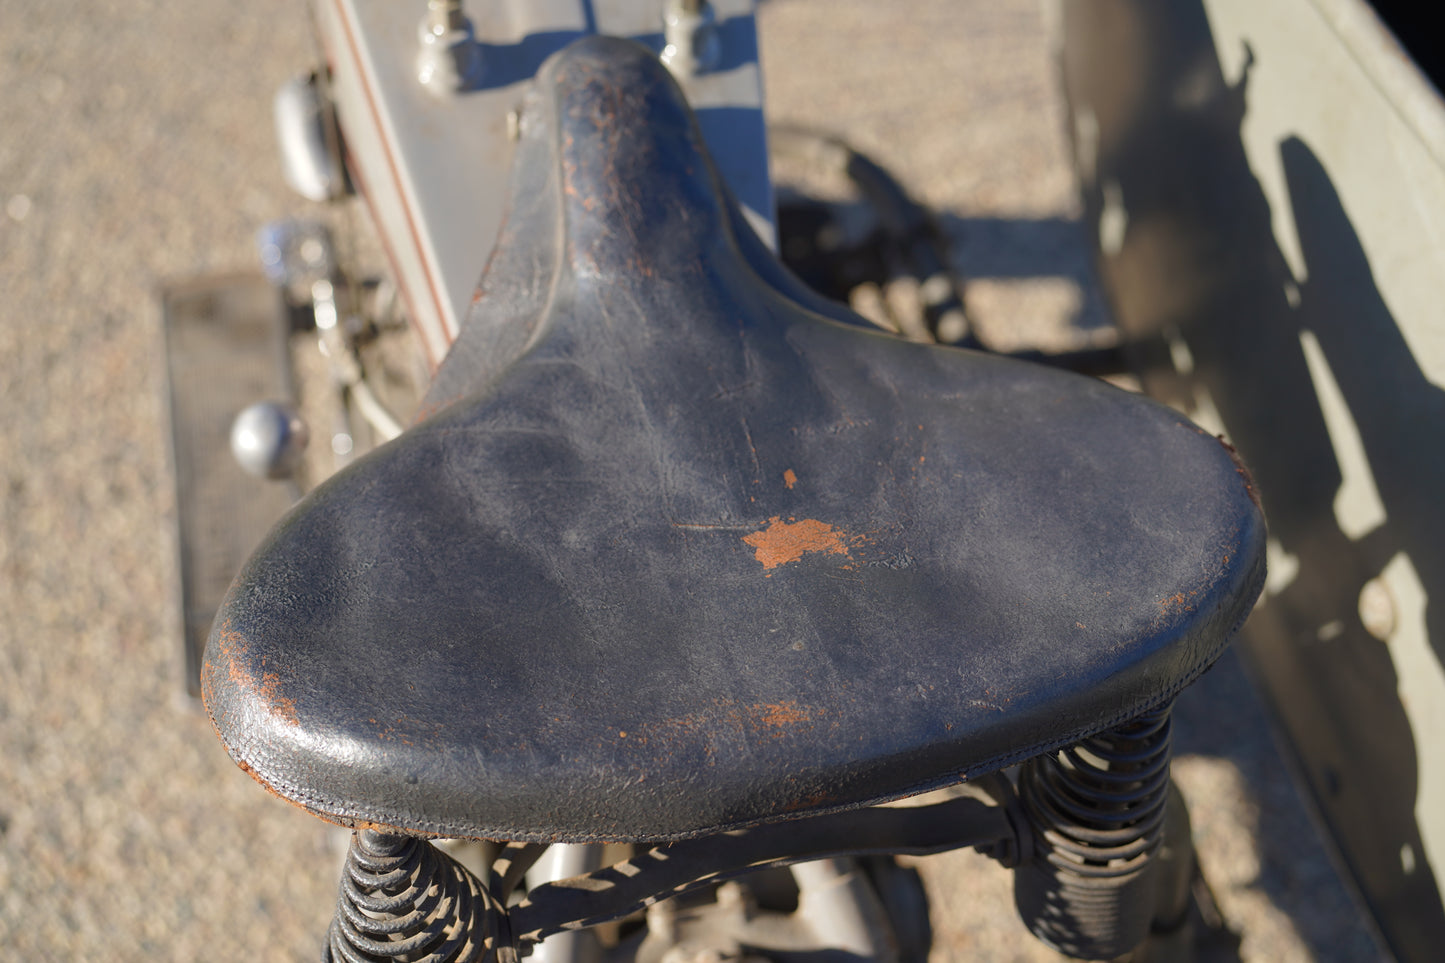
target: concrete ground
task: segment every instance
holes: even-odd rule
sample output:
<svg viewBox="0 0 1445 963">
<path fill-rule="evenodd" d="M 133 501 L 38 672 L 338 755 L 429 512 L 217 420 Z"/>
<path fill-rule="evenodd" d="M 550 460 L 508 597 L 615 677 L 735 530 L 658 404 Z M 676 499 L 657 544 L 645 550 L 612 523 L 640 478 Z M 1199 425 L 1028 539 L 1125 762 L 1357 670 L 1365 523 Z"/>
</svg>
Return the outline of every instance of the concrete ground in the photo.
<svg viewBox="0 0 1445 963">
<path fill-rule="evenodd" d="M 302 10 L 281 0 L 222 5 L 103 0 L 78 7 L 27 0 L 0 0 L 0 413 L 0 944 L 11 959 L 181 960 L 314 959 L 336 897 L 334 832 L 266 794 L 229 762 L 203 716 L 181 698 L 173 500 L 162 397 L 158 287 L 165 280 L 254 268 L 252 237 L 258 224 L 308 209 L 283 186 L 274 154 L 270 93 L 315 58 Z M 1037 0 L 997 2 L 769 0 L 759 14 L 771 116 L 836 131 L 888 166 L 943 217 L 981 323 L 1000 340 L 1026 340 L 1041 330 L 1086 340 L 1106 319 L 1089 275 L 1044 24 Z M 1192 806 L 1201 861 L 1244 960 L 1367 960 L 1380 955 L 1324 854 L 1274 747 L 1250 684 L 1231 657 L 1180 701 L 1177 775 Z M 1009 903 L 1007 875 L 968 853 L 927 862 L 940 960 L 1052 960 L 1019 926 Z"/>
</svg>

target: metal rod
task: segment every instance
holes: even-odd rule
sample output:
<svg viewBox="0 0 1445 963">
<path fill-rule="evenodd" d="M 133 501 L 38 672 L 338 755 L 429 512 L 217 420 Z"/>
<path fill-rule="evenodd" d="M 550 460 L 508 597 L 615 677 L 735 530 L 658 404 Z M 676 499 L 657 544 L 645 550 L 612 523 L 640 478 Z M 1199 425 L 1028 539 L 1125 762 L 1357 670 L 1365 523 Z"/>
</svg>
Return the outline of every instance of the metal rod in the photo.
<svg viewBox="0 0 1445 963">
<path fill-rule="evenodd" d="M 758 869 L 838 856 L 884 854 L 924 855 L 968 847 L 992 849 L 1015 835 L 1005 809 L 974 798 L 959 798 L 928 806 L 872 808 L 768 825 L 660 846 L 629 860 L 590 874 L 540 886 L 511 910 L 512 930 L 520 944 L 535 943 L 555 933 L 588 927 L 627 916 L 656 902 Z"/>
</svg>

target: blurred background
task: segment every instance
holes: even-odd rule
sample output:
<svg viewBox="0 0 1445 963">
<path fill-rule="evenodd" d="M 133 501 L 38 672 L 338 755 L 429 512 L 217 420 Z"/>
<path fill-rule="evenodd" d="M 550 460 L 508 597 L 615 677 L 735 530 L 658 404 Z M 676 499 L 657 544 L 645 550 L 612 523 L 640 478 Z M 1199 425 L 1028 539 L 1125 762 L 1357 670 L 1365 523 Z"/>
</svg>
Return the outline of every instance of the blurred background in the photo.
<svg viewBox="0 0 1445 963">
<path fill-rule="evenodd" d="M 164 284 L 204 275 L 256 271 L 255 232 L 264 221 L 317 212 L 283 185 L 272 134 L 271 96 L 280 84 L 318 61 L 307 18 L 297 3 L 169 4 L 139 0 L 72 5 L 0 0 L 0 433 L 0 943 L 14 959 L 202 960 L 315 959 L 335 902 L 338 862 L 337 832 L 265 793 L 227 759 L 202 712 L 183 695 L 173 484 L 168 452 L 159 292 Z M 1038 0 L 868 2 L 863 0 L 767 0 L 758 13 L 769 119 L 830 130 L 888 167 L 944 224 L 977 322 L 998 345 L 1091 342 L 1108 335 L 1108 313 L 1091 277 L 1047 21 Z M 1313 830 L 1246 676 L 1231 656 L 1179 701 L 1176 772 L 1191 805 L 1202 866 L 1243 960 L 1367 960 L 1381 956 Z M 1053 960 L 1016 922 L 1006 873 L 970 853 L 926 861 L 939 960 Z"/>
</svg>

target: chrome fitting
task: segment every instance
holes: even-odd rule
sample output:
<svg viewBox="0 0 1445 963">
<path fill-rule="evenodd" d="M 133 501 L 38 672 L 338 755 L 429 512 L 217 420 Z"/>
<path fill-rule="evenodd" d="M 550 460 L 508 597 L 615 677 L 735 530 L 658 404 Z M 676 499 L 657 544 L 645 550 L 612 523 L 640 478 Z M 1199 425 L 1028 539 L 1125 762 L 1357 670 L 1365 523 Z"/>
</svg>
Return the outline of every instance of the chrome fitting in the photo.
<svg viewBox="0 0 1445 963">
<path fill-rule="evenodd" d="M 679 80 L 716 68 L 721 58 L 721 42 L 717 29 L 714 9 L 708 0 L 668 0 L 664 16 L 664 33 L 665 47 L 659 58 Z"/>
<path fill-rule="evenodd" d="M 461 0 L 429 0 L 427 14 L 418 28 L 420 51 L 417 63 L 418 79 L 431 93 L 443 97 L 474 88 L 480 83 L 484 65 L 481 50 L 476 41 L 471 21 L 463 13 Z"/>
</svg>

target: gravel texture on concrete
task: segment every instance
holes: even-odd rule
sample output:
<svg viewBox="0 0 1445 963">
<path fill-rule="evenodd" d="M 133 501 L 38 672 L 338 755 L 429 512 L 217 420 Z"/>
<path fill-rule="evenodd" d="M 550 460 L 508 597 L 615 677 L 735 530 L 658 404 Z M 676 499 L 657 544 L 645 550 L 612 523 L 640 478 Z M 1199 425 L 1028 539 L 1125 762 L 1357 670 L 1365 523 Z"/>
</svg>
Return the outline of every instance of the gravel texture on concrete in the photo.
<svg viewBox="0 0 1445 963">
<path fill-rule="evenodd" d="M 0 945 L 15 960 L 199 960 L 314 959 L 336 899 L 336 832 L 264 792 L 226 758 L 203 715 L 181 696 L 174 508 L 162 396 L 159 288 L 166 280 L 254 269 L 253 232 L 265 221 L 315 210 L 286 191 L 275 158 L 269 100 L 280 83 L 316 60 L 301 6 L 272 0 L 235 4 L 164 4 L 148 0 L 70 5 L 0 0 L 0 340 L 0 472 Z M 943 218 L 981 325 L 1002 342 L 1091 340 L 1106 323 L 1079 224 L 1047 34 L 1038 2 L 769 0 L 759 14 L 771 117 L 839 133 L 892 169 Z M 1199 853 L 1244 960 L 1360 960 L 1380 955 L 1325 856 L 1271 742 L 1259 704 L 1236 662 L 1228 659 L 1180 702 L 1178 777 L 1193 808 Z M 1022 930 L 1010 906 L 1007 874 L 970 853 L 925 861 L 941 960 L 1054 959 Z"/>
</svg>

